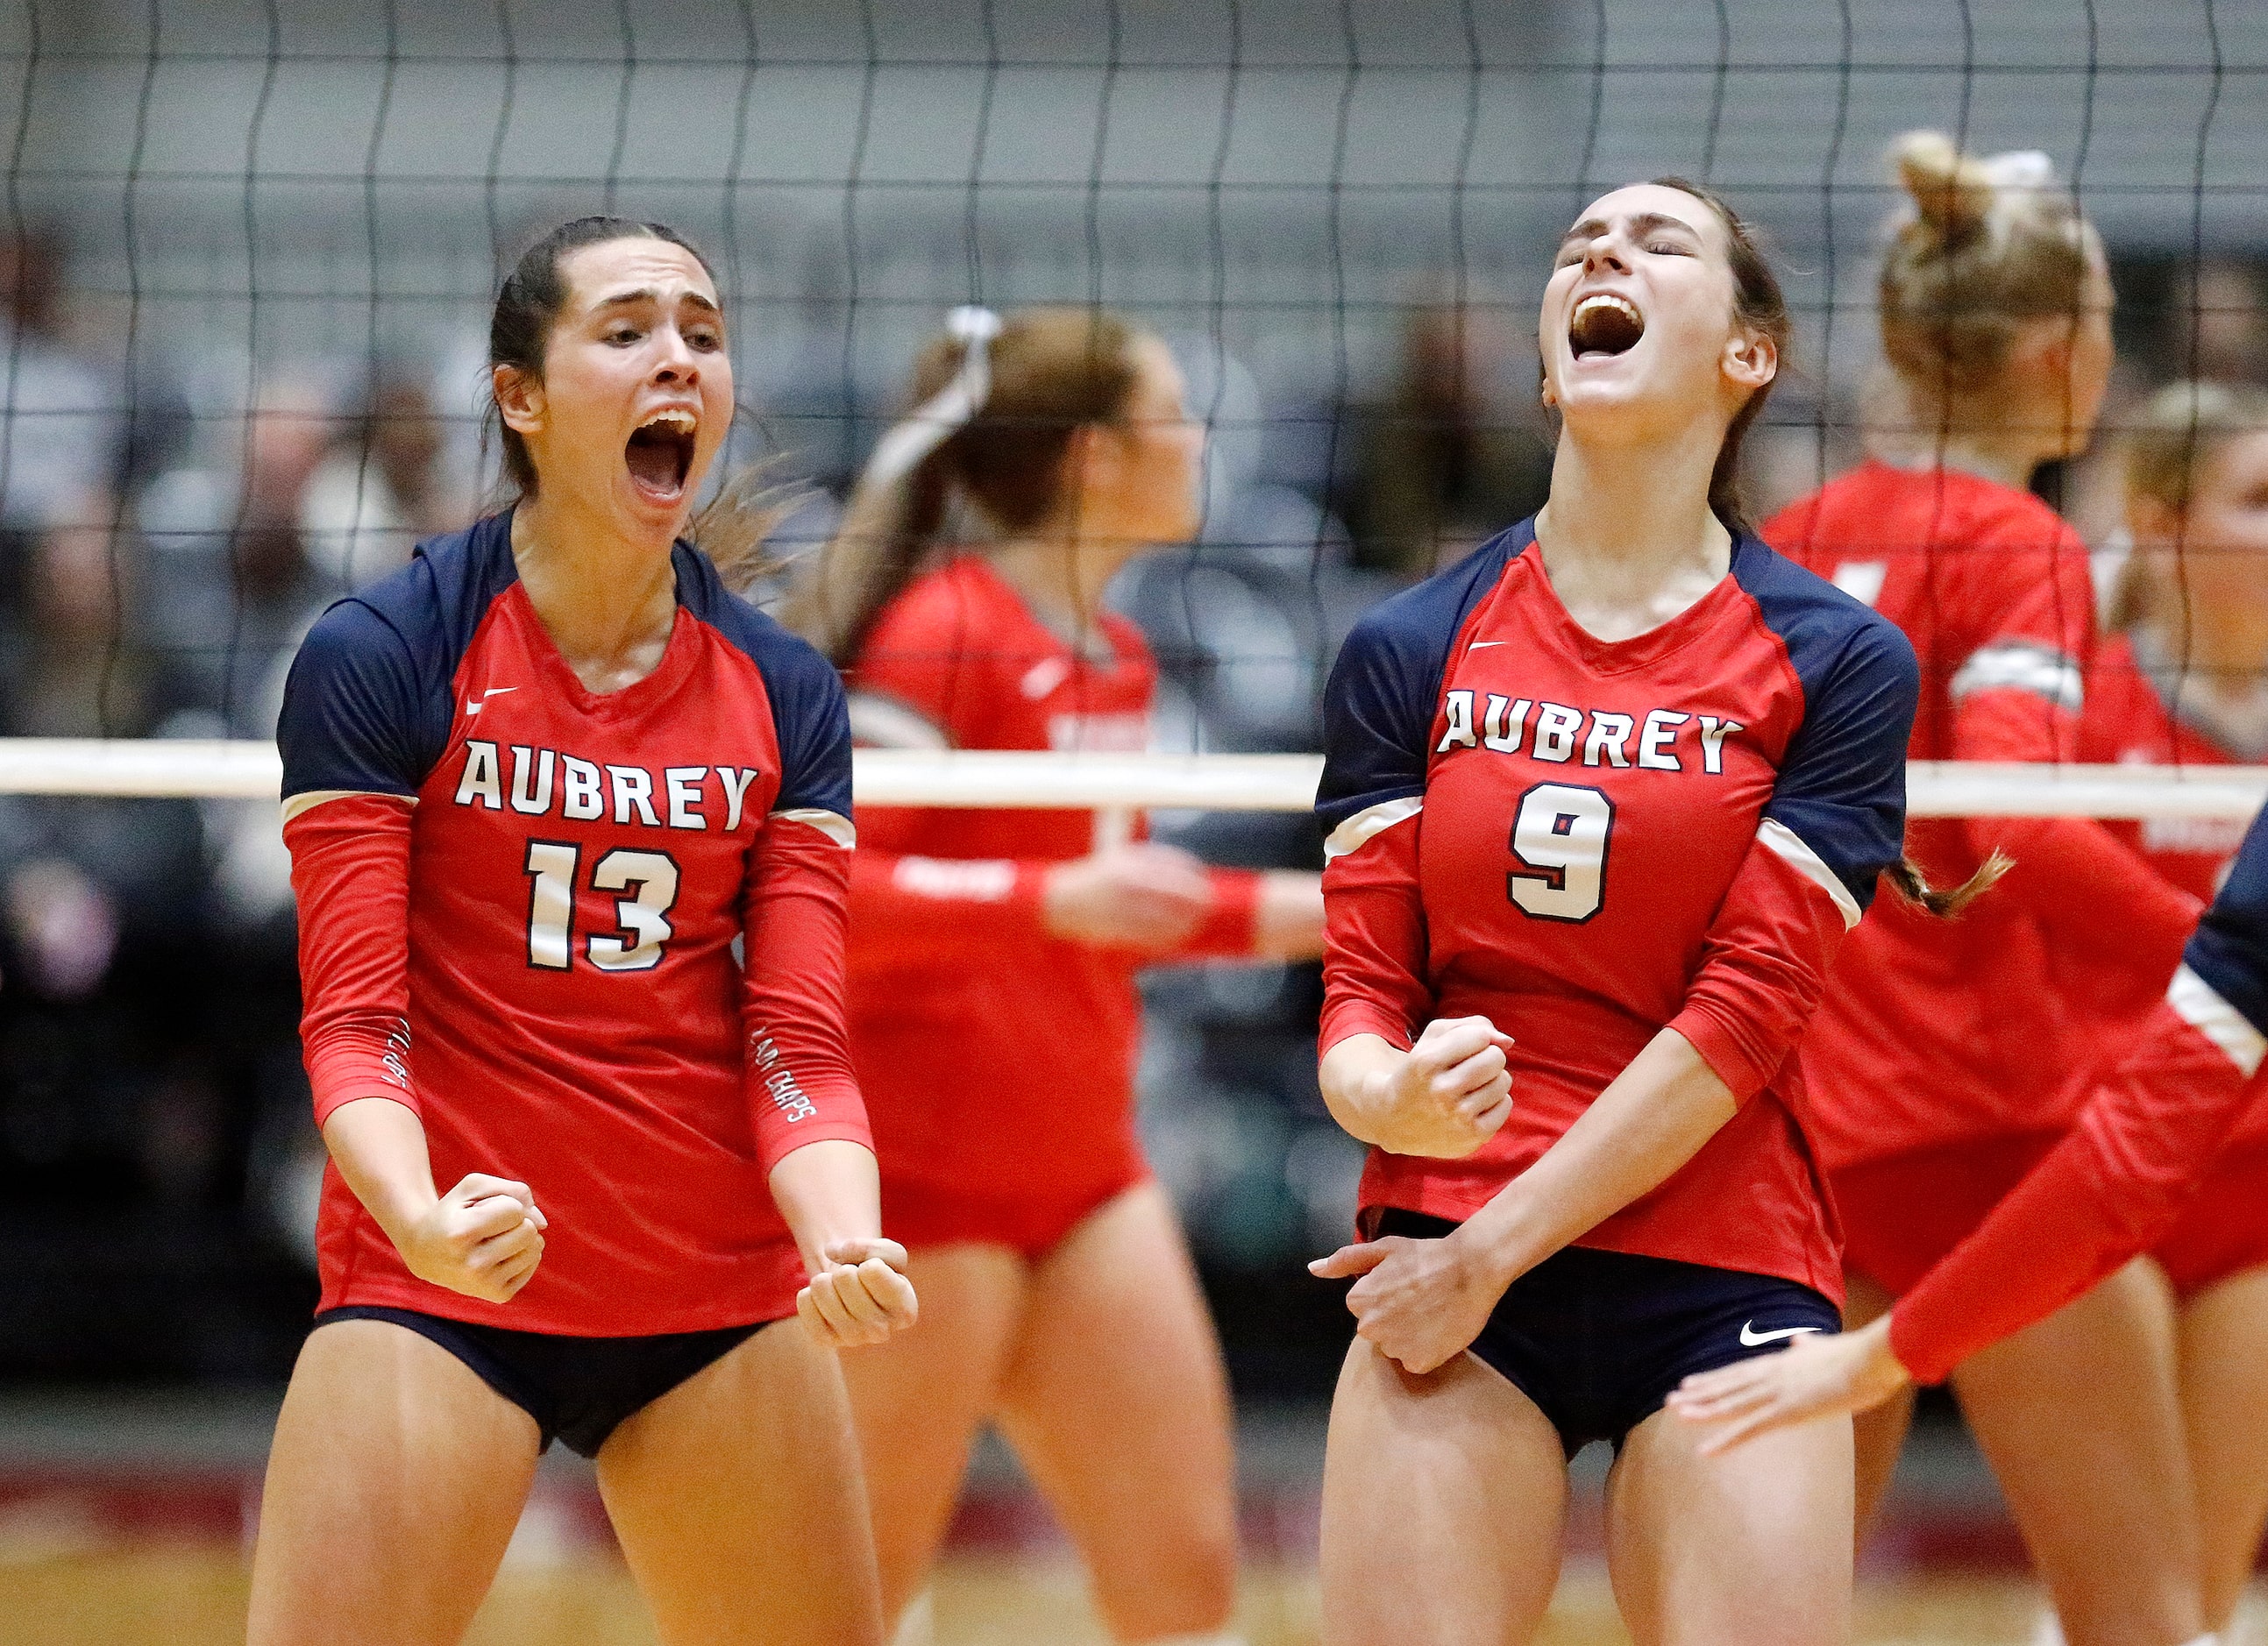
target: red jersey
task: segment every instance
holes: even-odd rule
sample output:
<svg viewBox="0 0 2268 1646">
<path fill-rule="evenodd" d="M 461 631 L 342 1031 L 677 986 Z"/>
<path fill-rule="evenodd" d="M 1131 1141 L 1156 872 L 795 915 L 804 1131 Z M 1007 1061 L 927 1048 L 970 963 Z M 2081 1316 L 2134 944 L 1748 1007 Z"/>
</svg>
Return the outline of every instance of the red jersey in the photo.
<svg viewBox="0 0 2268 1646">
<path fill-rule="evenodd" d="M 2074 1076 L 2094 1040 L 2084 1014 L 2057 984 L 2056 950 L 2146 957 L 2169 974 L 2198 908 L 2196 900 L 2170 888 L 2103 826 L 2086 819 L 1915 819 L 1908 851 L 1940 884 L 1962 881 L 1998 847 L 2017 864 L 1993 893 L 1949 923 L 1896 902 L 1877 909 L 1855 935 L 1802 1052 L 1812 1127 L 1830 1171 L 1906 1151 L 1989 1136 L 2058 1131 L 2071 1119 Z M 2049 508 L 2030 495 L 1950 469 L 1903 470 L 1870 461 L 1765 523 L 1764 535 L 1794 559 L 1871 605 L 1908 635 L 1920 660 L 1922 687 L 1910 750 L 1914 760 L 2065 761 L 2074 760 L 2095 619 L 2086 547 Z"/>
<path fill-rule="evenodd" d="M 1362 1032 L 1406 1048 L 1428 1019 L 1483 1015 L 1512 1037 L 1513 1116 L 1473 1157 L 1452 1162 L 1371 1152 L 1361 1203 L 1466 1218 L 1529 1167 L 1665 1025 L 1690 1041 L 1741 1104 L 1736 1115 L 1668 1180 L 1582 1236 L 1581 1245 L 1783 1276 L 1838 1297 L 1841 1271 L 1823 1189 L 1794 1108 L 1797 1072 L 1787 1054 L 1818 1003 L 1830 962 L 1898 851 L 1904 824 L 1904 756 L 1916 694 L 1913 652 L 1891 626 L 1750 537 L 1736 540 L 1730 574 L 1691 608 L 1639 637 L 1602 643 L 1571 621 L 1552 589 L 1528 524 L 1368 614 L 1346 643 L 1326 694 L 1326 763 L 1317 811 L 1329 834 L 1323 1049 Z"/>
<path fill-rule="evenodd" d="M 682 544 L 674 553 L 679 610 L 660 664 L 645 679 L 611 694 L 588 692 L 551 643 L 516 574 L 507 513 L 421 547 L 409 569 L 324 614 L 294 661 L 279 727 L 306 1002 L 302 1039 L 320 1122 L 344 1101 L 383 1096 L 420 1113 L 439 1188 L 477 1171 L 525 1180 L 550 1219 L 542 1264 L 512 1303 L 497 1306 L 417 1280 L 333 1167 L 326 1172 L 318 1239 L 324 1307 L 379 1304 L 519 1329 L 578 1335 L 673 1334 L 792 1314 L 802 1265 L 766 1184 L 770 1167 L 805 1143 L 867 1135 L 841 1031 L 840 974 L 850 828 L 849 732 L 839 680 L 817 653 L 726 592 L 706 558 Z"/>
<path fill-rule="evenodd" d="M 853 869 L 848 1005 L 851 1042 L 886 1183 L 918 1184 L 998 1201 L 1029 1195 L 1071 1200 L 1122 1187 L 1142 1171 L 1134 1128 L 1133 1076 L 1141 1020 L 1135 972 L 1160 956 L 1068 941 L 1045 930 L 1042 894 L 1049 869 L 1097 849 L 1098 816 L 1082 810 L 876 807 L 866 812 Z M 1113 613 L 1097 619 L 1098 649 L 1077 649 L 1042 622 L 982 555 L 964 553 L 913 583 L 880 614 L 850 672 L 852 729 L 861 742 L 887 746 L 1120 753 L 1146 748 L 1157 669 L 1138 628 Z M 1215 870 L 1215 913 L 1182 952 L 1186 958 L 1251 953 L 1256 876 Z"/>
</svg>

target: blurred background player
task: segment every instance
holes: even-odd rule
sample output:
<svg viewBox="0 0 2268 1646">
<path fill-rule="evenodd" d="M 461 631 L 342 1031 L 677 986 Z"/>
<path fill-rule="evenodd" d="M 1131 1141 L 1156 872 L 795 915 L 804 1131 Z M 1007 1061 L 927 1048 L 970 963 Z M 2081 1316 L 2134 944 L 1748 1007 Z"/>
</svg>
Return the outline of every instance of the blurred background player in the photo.
<svg viewBox="0 0 2268 1646">
<path fill-rule="evenodd" d="M 1320 952 L 1322 908 L 1316 875 L 1209 870 L 1184 852 L 1141 840 L 1138 824 L 1088 811 L 868 810 L 853 870 L 849 1006 L 852 1051 L 873 1120 L 889 1225 L 909 1246 L 924 1323 L 883 1351 L 846 1362 L 874 1511 L 886 1605 L 893 1617 L 915 1599 L 946 1530 L 978 1428 L 996 1422 L 1088 1561 L 1101 1615 L 1121 1641 L 1225 1639 L 1233 1602 L 1236 1548 L 1229 1403 L 1219 1349 L 1169 1200 L 1152 1177 L 1135 1131 L 1133 1077 L 1140 1021 L 1136 969 L 1166 958 L 1307 958 Z M 1152 546 L 1185 543 L 1197 533 L 1203 430 L 1186 412 L 1182 378 L 1163 342 L 1105 311 L 1043 308 L 1006 319 L 965 308 L 916 367 L 913 415 L 884 437 L 835 540 L 789 606 L 791 619 L 848 666 L 853 733 L 880 746 L 1124 753 L 1146 748 L 1157 670 L 1139 630 L 1101 603 L 1118 569 Z"/>
<path fill-rule="evenodd" d="M 1923 693 L 1911 752 L 1915 760 L 2073 761 L 2095 628 L 2088 552 L 2075 533 L 2025 489 L 2037 467 L 2086 447 L 2112 369 L 2110 281 L 2099 240 L 2038 154 L 1970 159 L 1940 133 L 1906 135 L 1890 151 L 1911 203 L 1887 252 L 1878 283 L 1887 374 L 1865 464 L 1766 522 L 1764 537 L 1899 623 L 1920 656 Z M 1917 820 L 1911 849 L 1928 873 L 1958 878 L 2003 849 L 2016 864 L 1995 895 L 1949 929 L 1886 907 L 1857 932 L 1800 1053 L 1808 1114 L 1843 1223 L 1853 1325 L 1870 1320 L 1933 1266 L 2051 1150 L 2068 1128 L 2096 1034 L 2071 974 L 2110 966 L 2169 976 L 2200 906 L 2102 823 L 2080 819 Z M 2202 1632 L 2195 1578 L 2195 1528 L 2169 1367 L 2154 1335 L 2154 1280 L 2132 1269 L 1957 1369 L 1952 1383 L 2073 1642 L 2178 1643 Z M 1859 1420 L 1859 1489 L 1861 1525 L 1883 1493 L 1911 1414 L 1911 1393 Z"/>
<path fill-rule="evenodd" d="M 1742 437 L 1764 407 L 1791 324 L 1777 278 L 1729 208 L 1674 180 L 1620 189 L 1592 204 L 1561 242 L 1538 323 L 1546 395 L 1563 418 L 1549 503 L 1538 516 L 1364 620 L 1332 672 L 1319 812 L 1329 829 L 1322 1086 L 1336 1117 L 1372 1150 L 1362 1189 L 1364 1240 L 1311 1267 L 1345 1278 L 1359 1326 L 1334 1400 L 1323 1493 L 1321 1570 L 1325 1642 L 1523 1642 L 1539 1628 L 1559 1573 L 1569 1458 L 1592 1439 L 1616 1447 L 1607 1500 L 1609 1570 L 1633 1637 L 1821 1643 L 1847 1637 L 1852 1591 L 1852 1438 L 1840 1421 L 1778 1433 L 1775 1450 L 1709 1459 L 1659 1408 L 1679 1378 L 1807 1333 L 1838 1331 L 1839 1266 L 1822 1187 L 1794 1115 L 1787 1053 L 1819 1001 L 1833 957 L 1888 870 L 1940 908 L 1966 898 L 1927 892 L 1901 863 L 1904 761 L 1917 688 L 1912 650 L 1890 625 L 1749 535 L 1733 485 Z"/>
<path fill-rule="evenodd" d="M 617 218 L 578 218 L 526 252 L 497 299 L 490 351 L 513 507 L 425 546 L 409 568 L 327 612 L 301 646 L 281 715 L 285 826 L 300 914 L 306 1066 L 330 1158 L 319 1237 L 324 1296 L 278 1419 L 254 1562 L 252 1642 L 455 1642 L 486 1593 L 551 1440 L 594 1458 L 608 1511 L 664 1642 L 879 1642 L 880 1613 L 842 1384 L 829 1348 L 877 1341 L 913 1319 L 902 1250 L 880 1238 L 877 1179 L 843 1032 L 840 986 L 850 834 L 849 729 L 836 676 L 811 649 L 726 593 L 711 562 L 679 539 L 702 474 L 725 440 L 735 404 L 723 318 L 706 263 L 671 231 Z M 800 1312 L 809 1331 L 762 1328 Z"/>
<path fill-rule="evenodd" d="M 2125 442 L 2126 513 L 2133 548 L 2116 584 L 2107 640 L 2089 677 L 2079 757 L 2088 762 L 2206 765 L 2268 760 L 2268 391 L 2235 384 L 2180 383 L 2161 390 L 2139 412 Z M 2268 1106 L 2255 1105 L 2242 1120 L 2193 1201 L 2153 1253 L 2169 1283 L 2176 1325 L 2176 1385 L 2198 1512 L 2205 1623 L 2227 1635 L 2254 1568 L 2268 1510 Z M 2217 892 L 2246 831 L 2232 819 L 2159 819 L 2110 824 L 2173 884 L 2204 900 Z M 2105 979 L 2103 1047 L 2113 1058 L 2134 1044 L 2134 983 L 2154 996 L 2161 979 L 2133 978 L 2131 969 Z M 2262 1618 L 2249 1619 L 2250 1640 L 2264 1639 Z"/>
</svg>

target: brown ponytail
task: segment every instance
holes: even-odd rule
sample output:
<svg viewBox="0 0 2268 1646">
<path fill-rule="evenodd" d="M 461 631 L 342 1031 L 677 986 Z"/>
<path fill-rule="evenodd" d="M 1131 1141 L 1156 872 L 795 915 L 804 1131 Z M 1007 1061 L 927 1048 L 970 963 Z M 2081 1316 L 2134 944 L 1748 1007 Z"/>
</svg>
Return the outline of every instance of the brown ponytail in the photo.
<svg viewBox="0 0 2268 1646">
<path fill-rule="evenodd" d="M 1941 888 L 1932 885 L 1923 870 L 1910 858 L 1903 857 L 1883 872 L 1896 893 L 1906 902 L 1937 918 L 1955 919 L 2014 866 L 2014 860 L 1997 849 L 1966 881 L 1957 887 Z"/>
<path fill-rule="evenodd" d="M 901 476 L 861 476 L 839 530 L 781 604 L 780 618 L 842 666 L 852 661 L 878 615 L 922 569 L 956 503 L 965 503 L 993 530 L 1010 534 L 1036 527 L 1058 506 L 1064 460 L 1078 428 L 1118 422 L 1137 385 L 1134 327 L 1109 311 L 1064 307 L 1028 310 L 1007 319 L 988 346 L 990 389 L 972 417 Z M 917 408 L 932 403 L 961 371 L 970 345 L 950 334 L 930 342 L 917 362 L 909 400 Z"/>
</svg>

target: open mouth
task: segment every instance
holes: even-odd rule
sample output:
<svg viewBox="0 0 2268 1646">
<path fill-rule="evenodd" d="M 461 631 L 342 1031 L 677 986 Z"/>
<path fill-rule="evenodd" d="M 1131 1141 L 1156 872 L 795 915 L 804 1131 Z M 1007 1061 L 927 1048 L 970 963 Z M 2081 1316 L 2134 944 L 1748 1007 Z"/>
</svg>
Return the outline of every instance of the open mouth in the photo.
<svg viewBox="0 0 2268 1646">
<path fill-rule="evenodd" d="M 682 496 L 694 457 L 696 419 L 690 411 L 674 408 L 657 413 L 633 432 L 626 445 L 625 459 L 631 479 L 640 491 L 658 502 L 674 503 Z"/>
<path fill-rule="evenodd" d="M 1578 305 L 1569 325 L 1569 341 L 1577 359 L 1621 355 L 1635 345 L 1644 333 L 1645 323 L 1638 309 L 1626 299 L 1610 293 L 1594 293 Z"/>
</svg>

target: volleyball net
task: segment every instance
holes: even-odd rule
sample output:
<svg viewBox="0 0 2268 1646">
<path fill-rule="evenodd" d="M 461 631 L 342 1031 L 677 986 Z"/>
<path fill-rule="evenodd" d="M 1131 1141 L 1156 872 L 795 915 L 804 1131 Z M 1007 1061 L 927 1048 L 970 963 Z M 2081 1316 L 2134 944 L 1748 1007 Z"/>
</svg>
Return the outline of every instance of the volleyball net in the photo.
<svg viewBox="0 0 2268 1646">
<path fill-rule="evenodd" d="M 902 405 L 911 358 L 954 305 L 1108 304 L 1168 339 L 1210 433 L 1200 533 L 1130 568 L 1114 593 L 1161 660 L 1157 758 L 860 757 L 869 802 L 1302 809 L 1318 746 L 1321 680 L 1346 628 L 1375 600 L 1534 509 L 1550 460 L 1530 337 L 1550 246 L 1575 208 L 1616 182 L 1677 172 L 1721 189 L 1769 238 L 1797 317 L 1796 345 L 1748 457 L 1758 517 L 1856 461 L 1877 359 L 1874 287 L 1890 137 L 1934 125 L 1976 151 L 2040 150 L 2106 238 L 2119 284 L 2122 373 L 2095 454 L 2043 482 L 2102 555 L 2106 612 L 2129 544 L 2117 484 L 2122 422 L 2161 379 L 2268 378 L 2268 17 L 2222 0 L 2172 4 L 1576 0 L 1510 8 L 1467 0 L 1114 0 L 1035 8 L 997 0 L 632 0 L 585 17 L 525 5 L 24 3 L 0 18 L 0 792 L 250 797 L 269 792 L 280 672 L 311 614 L 494 498 L 497 453 L 482 431 L 486 312 L 503 268 L 549 224 L 598 209 L 670 222 L 708 249 L 728 298 L 743 412 L 725 467 L 759 462 L 800 497 L 772 547 L 790 557 L 826 539 L 857 469 Z M 2237 816 L 2257 802 L 2249 779 L 2221 775 L 1916 771 L 1914 809 Z"/>
</svg>

